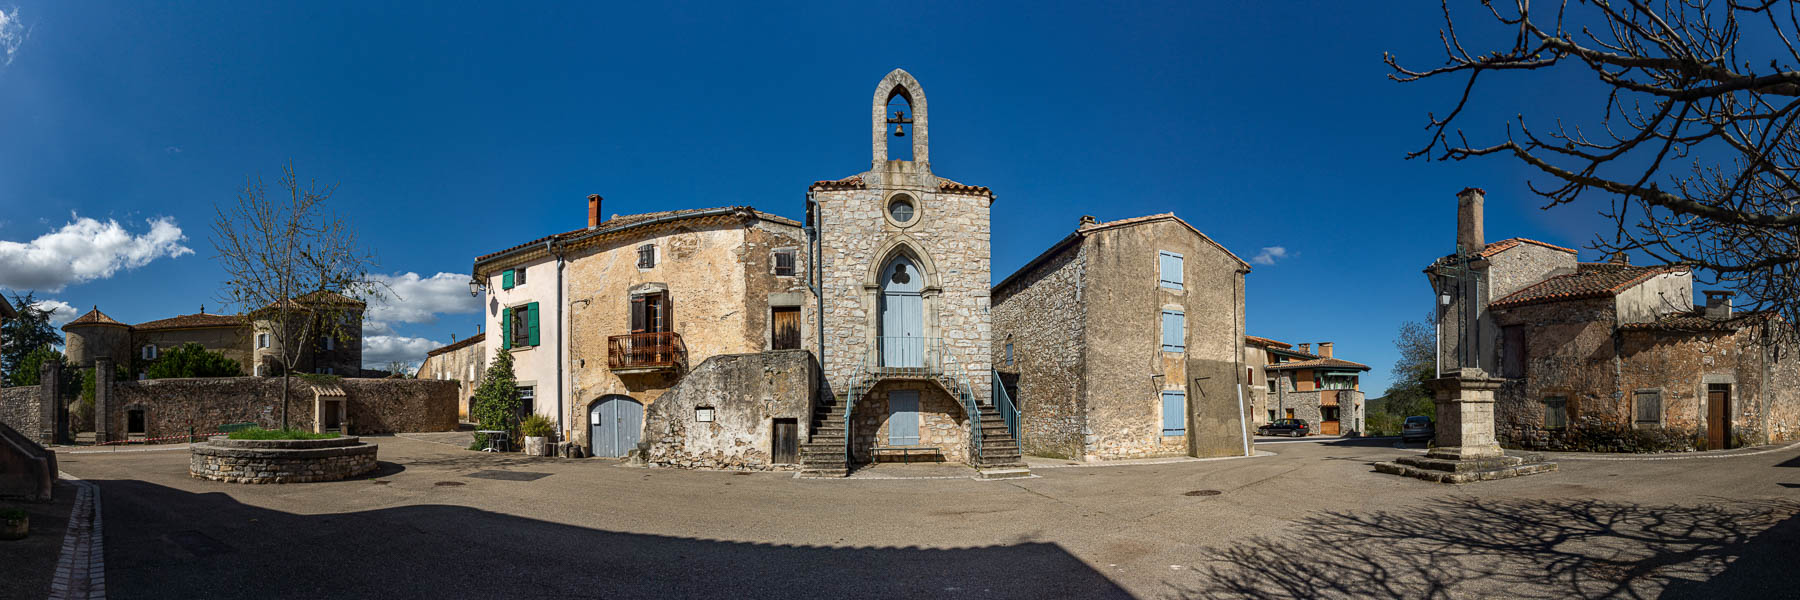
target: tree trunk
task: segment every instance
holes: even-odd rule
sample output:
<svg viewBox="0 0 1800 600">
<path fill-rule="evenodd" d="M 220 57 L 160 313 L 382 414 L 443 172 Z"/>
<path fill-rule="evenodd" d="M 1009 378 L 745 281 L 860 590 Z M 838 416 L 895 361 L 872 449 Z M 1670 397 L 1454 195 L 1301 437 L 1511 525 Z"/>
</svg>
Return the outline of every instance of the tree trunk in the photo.
<svg viewBox="0 0 1800 600">
<path fill-rule="evenodd" d="M 286 431 L 289 427 L 288 419 L 289 379 L 291 369 L 284 368 L 282 380 L 283 386 L 281 397 L 282 413 L 281 429 Z"/>
</svg>

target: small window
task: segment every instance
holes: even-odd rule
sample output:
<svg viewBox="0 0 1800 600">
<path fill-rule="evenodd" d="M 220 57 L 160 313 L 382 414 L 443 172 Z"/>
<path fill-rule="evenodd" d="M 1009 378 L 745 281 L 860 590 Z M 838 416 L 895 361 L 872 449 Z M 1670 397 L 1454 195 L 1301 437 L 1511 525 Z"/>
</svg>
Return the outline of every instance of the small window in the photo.
<svg viewBox="0 0 1800 600">
<path fill-rule="evenodd" d="M 1185 435 L 1185 419 L 1186 409 L 1184 392 L 1178 391 L 1163 391 L 1162 396 L 1162 436 L 1178 436 Z"/>
<path fill-rule="evenodd" d="M 774 252 L 774 273 L 778 276 L 793 276 L 796 271 L 796 251 L 793 249 L 779 249 Z"/>
<path fill-rule="evenodd" d="M 253 366 L 253 375 L 259 377 L 264 376 L 264 365 L 258 364 Z"/>
<path fill-rule="evenodd" d="M 1163 310 L 1162 315 L 1162 350 L 1166 352 L 1183 352 L 1185 348 L 1185 342 L 1184 313 L 1176 310 Z"/>
<path fill-rule="evenodd" d="M 533 346 L 531 335 L 533 328 L 529 306 L 519 306 L 511 309 L 509 314 L 510 330 L 510 341 L 512 347 L 526 347 Z"/>
<path fill-rule="evenodd" d="M 257 344 L 258 348 L 270 348 L 270 335 L 267 333 L 262 333 L 258 335 Z"/>
<path fill-rule="evenodd" d="M 521 400 L 520 411 L 520 418 L 535 413 L 535 386 L 519 386 L 518 388 Z"/>
<path fill-rule="evenodd" d="M 1556 396 L 1546 398 L 1542 401 L 1544 409 L 1543 428 L 1548 429 L 1562 429 L 1568 427 L 1568 418 L 1567 401 L 1565 397 Z"/>
<path fill-rule="evenodd" d="M 1274 422 L 1277 418 L 1275 409 L 1268 409 L 1267 412 L 1267 418 L 1268 422 Z"/>
<path fill-rule="evenodd" d="M 335 339 L 330 336 L 324 336 L 322 339 L 322 345 L 326 351 L 335 350 Z"/>
<path fill-rule="evenodd" d="M 145 360 L 153 360 L 157 358 L 157 347 L 154 345 L 146 345 L 141 350 L 141 357 Z"/>
<path fill-rule="evenodd" d="M 516 269 L 514 276 L 514 280 L 513 285 L 516 287 L 525 285 L 527 281 L 526 277 L 528 268 L 522 267 Z"/>
<path fill-rule="evenodd" d="M 1005 364 L 1010 366 L 1014 364 L 1014 344 L 1010 341 L 1005 344 Z"/>
<path fill-rule="evenodd" d="M 1502 327 L 1502 350 L 1503 356 L 1502 377 L 1514 378 L 1525 377 L 1525 367 L 1527 360 L 1527 356 L 1524 327 L 1520 324 Z"/>
<path fill-rule="evenodd" d="M 913 219 L 916 213 L 916 208 L 910 197 L 902 195 L 892 200 L 887 208 L 890 216 L 895 222 L 903 224 L 910 223 Z"/>
<path fill-rule="evenodd" d="M 1161 287 L 1178 290 L 1183 289 L 1183 255 L 1171 252 L 1163 251 L 1159 253 L 1160 281 Z"/>
<path fill-rule="evenodd" d="M 656 254 L 654 244 L 645 244 L 638 247 L 638 260 L 637 267 L 641 269 L 646 269 L 653 268 L 656 263 Z"/>
<path fill-rule="evenodd" d="M 1645 390 L 1634 393 L 1635 403 L 1636 425 L 1641 426 L 1658 426 L 1662 424 L 1663 411 L 1661 394 L 1660 390 Z"/>
</svg>

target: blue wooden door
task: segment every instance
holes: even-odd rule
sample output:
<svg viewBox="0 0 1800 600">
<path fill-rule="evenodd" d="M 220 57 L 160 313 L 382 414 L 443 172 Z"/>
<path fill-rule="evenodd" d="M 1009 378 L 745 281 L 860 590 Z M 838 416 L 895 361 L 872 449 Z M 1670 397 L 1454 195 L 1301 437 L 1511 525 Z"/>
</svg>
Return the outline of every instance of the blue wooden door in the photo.
<svg viewBox="0 0 1800 600">
<path fill-rule="evenodd" d="M 641 441 L 643 406 L 634 400 L 621 396 L 610 396 L 595 404 L 590 410 L 590 446 L 591 454 L 598 457 L 620 457 L 625 455 Z"/>
<path fill-rule="evenodd" d="M 897 446 L 908 445 L 916 445 L 920 443 L 920 430 L 919 397 L 917 391 L 903 391 L 897 390 L 888 393 L 889 420 L 889 445 Z"/>
<path fill-rule="evenodd" d="M 926 344 L 923 335 L 923 307 L 922 302 L 923 278 L 912 261 L 902 255 L 891 261 L 883 270 L 880 304 L 881 316 L 880 340 L 882 367 L 922 367 L 925 363 Z"/>
</svg>

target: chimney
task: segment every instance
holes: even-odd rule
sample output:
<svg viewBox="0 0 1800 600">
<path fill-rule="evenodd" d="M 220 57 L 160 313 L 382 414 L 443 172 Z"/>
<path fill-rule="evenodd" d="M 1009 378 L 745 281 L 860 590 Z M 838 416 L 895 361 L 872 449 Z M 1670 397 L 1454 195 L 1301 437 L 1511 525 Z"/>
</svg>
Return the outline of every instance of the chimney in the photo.
<svg viewBox="0 0 1800 600">
<path fill-rule="evenodd" d="M 1333 342 L 1321 342 L 1319 345 L 1319 355 L 1323 358 L 1333 358 Z"/>
<path fill-rule="evenodd" d="M 1299 347 L 1299 352 L 1306 354 L 1311 354 L 1311 343 L 1301 343 L 1297 346 Z"/>
<path fill-rule="evenodd" d="M 602 197 L 597 194 L 592 194 L 588 196 L 588 229 L 595 229 L 601 221 L 600 217 Z"/>
<path fill-rule="evenodd" d="M 1469 187 L 1458 193 L 1457 254 L 1463 255 L 1479 252 L 1485 248 L 1483 217 L 1483 207 L 1485 191 L 1479 188 Z"/>
<path fill-rule="evenodd" d="M 1098 224 L 1097 218 L 1091 215 L 1082 215 L 1079 220 L 1078 229 Z"/>
<path fill-rule="evenodd" d="M 1608 263 L 1619 265 L 1629 265 L 1629 257 L 1622 251 L 1620 252 L 1616 252 L 1608 257 Z"/>
<path fill-rule="evenodd" d="M 1726 320 L 1732 318 L 1733 314 L 1732 297 L 1735 293 L 1725 290 L 1708 290 L 1703 292 L 1707 297 L 1705 309 L 1705 318 L 1716 320 Z"/>
</svg>

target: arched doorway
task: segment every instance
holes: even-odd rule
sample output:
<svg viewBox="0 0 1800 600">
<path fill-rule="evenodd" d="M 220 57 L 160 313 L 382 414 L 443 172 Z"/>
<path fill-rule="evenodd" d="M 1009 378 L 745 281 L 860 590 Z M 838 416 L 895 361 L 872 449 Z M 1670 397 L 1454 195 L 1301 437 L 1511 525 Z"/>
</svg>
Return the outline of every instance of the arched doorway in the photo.
<svg viewBox="0 0 1800 600">
<path fill-rule="evenodd" d="M 623 457 L 640 443 L 643 424 L 643 405 L 628 396 L 618 395 L 607 395 L 590 405 L 588 422 L 590 427 L 589 437 L 590 455 L 598 457 Z"/>
<path fill-rule="evenodd" d="M 893 368 L 916 368 L 925 366 L 926 341 L 924 335 L 923 302 L 924 277 L 913 260 L 903 255 L 892 259 L 883 267 L 880 282 L 879 317 L 879 333 L 881 366 Z"/>
</svg>

